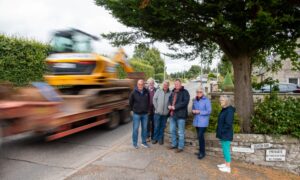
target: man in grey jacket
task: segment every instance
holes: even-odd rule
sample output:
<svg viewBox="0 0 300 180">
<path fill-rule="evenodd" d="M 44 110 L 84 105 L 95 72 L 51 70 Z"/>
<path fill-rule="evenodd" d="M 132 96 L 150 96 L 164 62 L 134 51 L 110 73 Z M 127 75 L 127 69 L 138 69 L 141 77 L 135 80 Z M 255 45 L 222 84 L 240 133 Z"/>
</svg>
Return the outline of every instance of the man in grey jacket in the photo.
<svg viewBox="0 0 300 180">
<path fill-rule="evenodd" d="M 157 90 L 153 98 L 153 104 L 155 108 L 154 121 L 154 138 L 153 136 L 152 144 L 156 144 L 158 141 L 161 146 L 164 142 L 164 129 L 165 129 L 168 116 L 169 112 L 168 105 L 169 98 L 171 94 L 171 92 L 169 89 L 169 83 L 168 81 L 164 81 L 163 84 L 163 89 L 161 89 Z"/>
</svg>

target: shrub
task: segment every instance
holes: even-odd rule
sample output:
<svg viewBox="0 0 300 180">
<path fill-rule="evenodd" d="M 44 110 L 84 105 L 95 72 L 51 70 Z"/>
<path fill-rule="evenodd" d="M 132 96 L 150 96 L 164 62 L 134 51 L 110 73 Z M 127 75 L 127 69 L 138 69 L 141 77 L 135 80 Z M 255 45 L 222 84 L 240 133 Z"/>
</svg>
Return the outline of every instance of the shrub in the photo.
<svg viewBox="0 0 300 180">
<path fill-rule="evenodd" d="M 159 74 L 155 74 L 154 78 L 155 76 L 155 80 L 158 80 L 159 82 L 163 82 L 164 77 L 164 73 L 157 73 Z"/>
<path fill-rule="evenodd" d="M 0 34 L 0 81 L 8 81 L 18 86 L 23 86 L 28 84 L 32 81 L 39 81 L 43 80 L 43 75 L 45 71 L 45 65 L 44 61 L 50 49 L 50 46 L 33 40 L 22 39 L 22 38 L 9 37 Z"/>
<path fill-rule="evenodd" d="M 252 131 L 255 133 L 267 134 L 282 135 L 291 135 L 300 138 L 300 99 L 296 99 L 291 97 L 283 98 L 279 98 L 276 93 L 272 93 L 271 95 L 266 97 L 263 101 L 259 101 L 256 105 L 254 115 L 252 119 Z"/>
<path fill-rule="evenodd" d="M 227 73 L 224 80 L 223 85 L 223 91 L 228 92 L 232 92 L 234 89 L 234 85 L 232 80 L 231 75 L 230 73 Z"/>
<path fill-rule="evenodd" d="M 150 65 L 145 64 L 139 61 L 133 60 L 132 61 L 131 59 L 130 64 L 136 72 L 144 72 L 145 74 L 145 78 L 147 79 L 154 76 L 154 68 Z"/>
</svg>

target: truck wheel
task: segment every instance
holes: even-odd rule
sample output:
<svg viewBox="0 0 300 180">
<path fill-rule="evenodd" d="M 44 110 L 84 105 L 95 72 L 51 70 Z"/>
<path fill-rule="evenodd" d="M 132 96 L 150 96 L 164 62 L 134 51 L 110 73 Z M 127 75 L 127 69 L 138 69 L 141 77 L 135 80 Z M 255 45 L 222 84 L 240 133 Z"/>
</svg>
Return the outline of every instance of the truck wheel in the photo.
<svg viewBox="0 0 300 180">
<path fill-rule="evenodd" d="M 115 111 L 109 114 L 109 121 L 106 125 L 106 128 L 112 130 L 110 129 L 115 129 L 120 123 L 120 115 L 118 111 Z"/>
<path fill-rule="evenodd" d="M 121 110 L 120 113 L 121 123 L 123 124 L 128 123 L 133 120 L 132 119 L 130 112 L 130 109 L 128 108 Z"/>
</svg>

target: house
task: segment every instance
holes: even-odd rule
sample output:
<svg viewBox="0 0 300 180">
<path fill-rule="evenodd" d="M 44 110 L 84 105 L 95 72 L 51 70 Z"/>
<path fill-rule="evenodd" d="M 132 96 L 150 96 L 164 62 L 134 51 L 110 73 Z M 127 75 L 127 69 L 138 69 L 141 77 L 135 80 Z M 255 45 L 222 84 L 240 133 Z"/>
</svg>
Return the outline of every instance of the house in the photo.
<svg viewBox="0 0 300 180">
<path fill-rule="evenodd" d="M 284 60 L 286 61 L 282 61 L 282 67 L 279 71 L 275 72 L 265 72 L 267 71 L 263 68 L 254 68 L 253 72 L 252 74 L 256 76 L 258 80 L 258 82 L 260 82 L 265 79 L 269 77 L 270 77 L 275 80 L 277 80 L 281 83 L 289 83 L 298 84 L 296 85 L 300 86 L 300 71 L 298 70 L 293 70 L 293 66 L 290 60 Z"/>
</svg>

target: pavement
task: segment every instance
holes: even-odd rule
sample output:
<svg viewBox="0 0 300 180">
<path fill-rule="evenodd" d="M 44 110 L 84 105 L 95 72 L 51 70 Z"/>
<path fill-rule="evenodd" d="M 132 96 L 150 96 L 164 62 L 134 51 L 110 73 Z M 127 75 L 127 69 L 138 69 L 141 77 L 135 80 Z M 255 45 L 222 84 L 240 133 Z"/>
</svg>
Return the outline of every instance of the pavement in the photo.
<svg viewBox="0 0 300 180">
<path fill-rule="evenodd" d="M 176 180 L 223 179 L 251 179 L 255 180 L 260 179 L 264 180 L 267 179 L 281 180 L 288 179 L 300 179 L 300 176 L 288 173 L 280 170 L 233 161 L 231 174 L 220 172 L 216 166 L 218 164 L 222 163 L 223 161 L 222 157 L 218 157 L 206 156 L 203 160 L 198 160 L 195 154 L 196 150 L 192 148 L 187 148 L 181 153 L 175 153 L 175 151 L 167 149 L 168 143 L 164 145 L 151 145 L 150 148 L 144 148 L 134 149 L 131 144 L 131 134 L 129 133 L 126 140 L 122 144 L 115 148 L 109 153 L 99 158 L 93 162 L 67 178 L 69 180 L 83 180 L 98 179 L 113 180 L 117 179 L 128 180 Z"/>
</svg>

